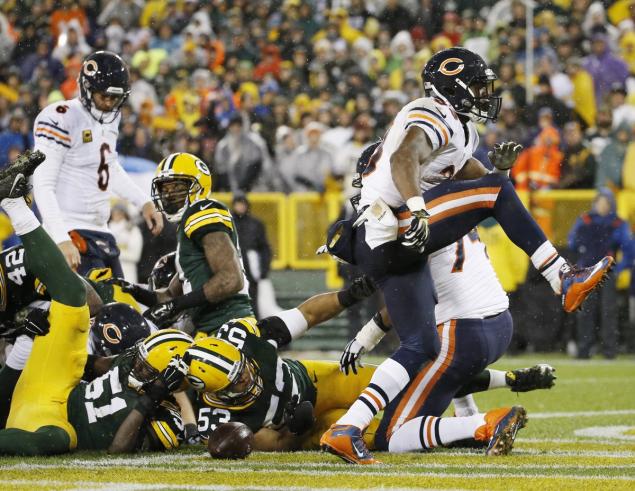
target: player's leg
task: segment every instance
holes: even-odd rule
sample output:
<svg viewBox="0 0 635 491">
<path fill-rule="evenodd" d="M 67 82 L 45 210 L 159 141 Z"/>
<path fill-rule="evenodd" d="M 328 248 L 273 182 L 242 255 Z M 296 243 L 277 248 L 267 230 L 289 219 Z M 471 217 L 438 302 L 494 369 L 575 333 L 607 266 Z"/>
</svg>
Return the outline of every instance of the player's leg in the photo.
<svg viewBox="0 0 635 491">
<path fill-rule="evenodd" d="M 430 238 L 426 248 L 426 253 L 431 253 L 456 241 L 485 219 L 491 217 L 496 219 L 510 239 L 529 256 L 533 264 L 550 284 L 556 294 L 563 294 L 563 308 L 568 312 L 576 310 L 590 292 L 603 280 L 613 264 L 613 258 L 606 257 L 592 267 L 581 269 L 573 268 L 559 254 L 523 205 L 515 191 L 511 182 L 506 176 L 494 173 L 478 179 L 459 181 L 447 180 L 424 193 L 424 198 L 430 214 Z M 401 217 L 407 218 L 407 213 Z"/>
<path fill-rule="evenodd" d="M 439 352 L 440 345 L 434 318 L 435 292 L 428 266 L 419 264 L 406 274 L 389 276 L 378 281 L 394 327 L 400 339 L 400 345 L 393 355 L 378 366 L 372 377 L 368 386 L 359 396 L 343 417 L 322 436 L 321 444 L 324 449 L 352 463 L 372 463 L 376 462 L 363 445 L 362 434 L 376 415 L 394 399 L 417 373 L 424 362 L 435 358 Z M 363 228 L 358 239 L 357 257 L 370 257 L 365 263 L 373 261 L 373 252 L 365 243 Z"/>
<path fill-rule="evenodd" d="M 9 216 L 16 232 L 23 242 L 26 252 L 28 269 L 45 284 L 52 298 L 51 308 L 49 313 L 50 331 L 48 335 L 35 339 L 30 357 L 15 388 L 6 430 L 0 431 L 1 448 L 4 453 L 25 453 L 28 447 L 42 441 L 41 433 L 34 433 L 44 427 L 55 426 L 66 436 L 42 449 L 42 453 L 49 452 L 52 447 L 55 451 L 66 451 L 74 447 L 76 440 L 75 431 L 67 421 L 66 404 L 69 393 L 81 378 L 86 359 L 86 347 L 89 319 L 85 288 L 81 279 L 71 271 L 60 251 L 43 229 L 21 196 L 26 192 L 14 194 L 11 190 L 16 186 L 7 186 L 5 180 L 12 177 L 0 174 L 0 204 Z M 9 429 L 22 430 L 26 433 L 19 439 L 11 438 Z M 23 168 L 21 173 L 28 178 L 33 169 Z"/>
</svg>

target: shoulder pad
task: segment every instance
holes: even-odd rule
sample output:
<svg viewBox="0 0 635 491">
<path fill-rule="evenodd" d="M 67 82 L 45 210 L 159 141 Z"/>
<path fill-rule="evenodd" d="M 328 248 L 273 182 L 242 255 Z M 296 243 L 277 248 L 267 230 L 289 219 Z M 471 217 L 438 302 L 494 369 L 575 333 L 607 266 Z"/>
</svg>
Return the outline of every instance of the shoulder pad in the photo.
<svg viewBox="0 0 635 491">
<path fill-rule="evenodd" d="M 189 206 L 182 217 L 181 222 L 185 235 L 189 238 L 196 231 L 205 227 L 212 227 L 207 230 L 212 231 L 216 230 L 230 232 L 234 230 L 233 218 L 227 206 L 218 201 L 205 199 L 196 202 Z"/>
</svg>

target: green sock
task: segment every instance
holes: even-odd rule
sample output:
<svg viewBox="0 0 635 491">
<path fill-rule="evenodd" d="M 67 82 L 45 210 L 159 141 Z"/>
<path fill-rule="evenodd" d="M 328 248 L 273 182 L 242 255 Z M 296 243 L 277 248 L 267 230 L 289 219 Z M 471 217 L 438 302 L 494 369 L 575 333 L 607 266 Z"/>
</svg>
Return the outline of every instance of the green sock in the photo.
<svg viewBox="0 0 635 491">
<path fill-rule="evenodd" d="M 12 397 L 13 392 L 22 371 L 13 369 L 5 365 L 5 366 L 0 369 L 0 428 L 4 428 L 9 414 Z"/>
<path fill-rule="evenodd" d="M 36 456 L 53 455 L 70 452 L 70 437 L 66 431 L 59 427 L 55 426 L 44 426 L 33 432 L 13 428 L 0 430 L 0 454 L 9 455 Z"/>
<path fill-rule="evenodd" d="M 28 270 L 44 284 L 52 299 L 62 304 L 77 307 L 85 305 L 86 301 L 86 292 L 82 280 L 72 271 L 58 247 L 41 226 L 31 232 L 20 236 L 24 246 L 26 255 L 26 262 Z"/>
</svg>

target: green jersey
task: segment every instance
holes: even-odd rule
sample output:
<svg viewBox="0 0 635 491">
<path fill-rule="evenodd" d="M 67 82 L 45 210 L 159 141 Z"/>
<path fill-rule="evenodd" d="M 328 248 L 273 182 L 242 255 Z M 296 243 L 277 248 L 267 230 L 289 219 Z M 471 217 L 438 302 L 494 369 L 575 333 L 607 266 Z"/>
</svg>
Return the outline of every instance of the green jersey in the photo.
<svg viewBox="0 0 635 491">
<path fill-rule="evenodd" d="M 232 326 L 223 325 L 217 333 L 217 337 L 225 340 L 237 347 L 258 366 L 259 375 L 262 379 L 263 389 L 258 398 L 249 406 L 240 410 L 229 409 L 221 406 L 208 404 L 204 396 L 199 396 L 197 403 L 199 432 L 206 434 L 220 424 L 230 421 L 244 422 L 255 434 L 261 427 L 280 426 L 285 423 L 284 416 L 285 407 L 295 395 L 301 401 L 308 400 L 315 404 L 317 393 L 305 367 L 299 361 L 280 358 L 274 345 L 249 332 L 245 327 L 233 324 Z"/>
<path fill-rule="evenodd" d="M 223 232 L 228 234 L 237 251 L 242 265 L 236 228 L 232 217 L 227 207 L 219 201 L 204 199 L 194 203 L 184 212 L 178 232 L 177 259 L 176 263 L 179 276 L 182 281 L 184 294 L 201 289 L 206 282 L 216 274 L 210 268 L 206 258 L 202 242 L 205 235 L 214 232 Z M 201 331 L 207 333 L 213 333 L 222 325 L 230 319 L 254 316 L 248 291 L 248 283 L 243 270 L 244 286 L 240 292 L 216 304 L 207 303 L 193 309 L 189 312 L 196 331 Z"/>
<path fill-rule="evenodd" d="M 128 379 L 134 360 L 134 351 L 130 350 L 123 353 L 116 358 L 108 372 L 88 383 L 82 381 L 72 390 L 68 400 L 68 419 L 76 430 L 78 441 L 78 449 L 107 449 L 111 443 L 120 425 L 134 408 L 140 395 L 137 391 L 128 386 Z"/>
</svg>

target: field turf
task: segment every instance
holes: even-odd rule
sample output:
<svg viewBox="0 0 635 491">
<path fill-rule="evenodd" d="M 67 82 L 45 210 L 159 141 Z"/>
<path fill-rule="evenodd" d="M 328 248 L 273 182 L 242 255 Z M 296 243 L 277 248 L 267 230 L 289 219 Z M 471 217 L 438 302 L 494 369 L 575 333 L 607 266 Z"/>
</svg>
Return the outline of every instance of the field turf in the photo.
<svg viewBox="0 0 635 491">
<path fill-rule="evenodd" d="M 504 369 L 531 365 L 544 360 L 557 367 L 558 380 L 554 389 L 518 395 L 502 390 L 476 395 L 480 409 L 505 405 L 522 404 L 528 409 L 529 425 L 520 432 L 513 453 L 507 457 L 489 458 L 473 450 L 440 450 L 424 454 L 393 455 L 377 453 L 384 465 L 365 467 L 349 466 L 330 455 L 311 452 L 288 454 L 253 453 L 246 461 L 214 461 L 200 448 L 187 448 L 168 454 L 136 455 L 113 458 L 103 454 L 77 452 L 69 456 L 50 458 L 0 458 L 0 489 L 13 490 L 34 489 L 110 489 L 122 491 L 188 489 L 196 490 L 335 489 L 417 489 L 560 490 L 635 489 L 635 360 L 631 357 L 611 362 L 599 360 L 579 362 L 558 356 L 505 358 L 495 366 Z"/>
</svg>

